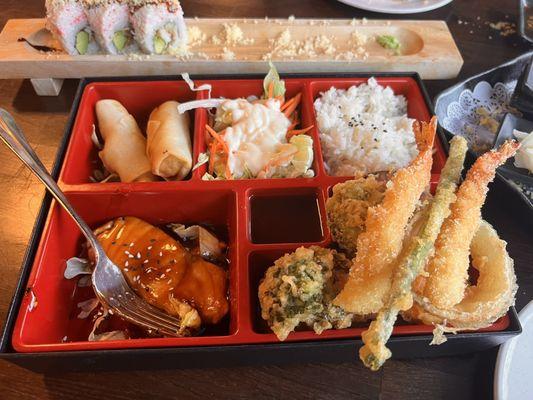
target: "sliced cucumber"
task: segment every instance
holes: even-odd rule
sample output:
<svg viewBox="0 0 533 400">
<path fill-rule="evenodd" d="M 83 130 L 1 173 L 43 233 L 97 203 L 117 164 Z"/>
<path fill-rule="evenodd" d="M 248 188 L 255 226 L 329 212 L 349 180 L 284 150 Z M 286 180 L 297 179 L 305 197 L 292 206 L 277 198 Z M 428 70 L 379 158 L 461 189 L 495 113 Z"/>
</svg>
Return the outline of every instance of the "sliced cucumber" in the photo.
<svg viewBox="0 0 533 400">
<path fill-rule="evenodd" d="M 127 44 L 129 40 L 129 36 L 127 32 L 125 30 L 115 31 L 112 41 L 118 51 L 122 51 Z"/>
<path fill-rule="evenodd" d="M 79 53 L 79 54 L 83 55 L 86 54 L 88 48 L 90 37 L 89 33 L 87 31 L 83 30 L 76 35 L 76 44 L 75 46 Z"/>
<path fill-rule="evenodd" d="M 155 34 L 153 44 L 154 42 L 154 50 L 156 54 L 162 54 L 165 49 L 166 49 L 167 45 L 167 44 L 164 39 L 159 36 L 160 35 L 156 35 Z"/>
</svg>

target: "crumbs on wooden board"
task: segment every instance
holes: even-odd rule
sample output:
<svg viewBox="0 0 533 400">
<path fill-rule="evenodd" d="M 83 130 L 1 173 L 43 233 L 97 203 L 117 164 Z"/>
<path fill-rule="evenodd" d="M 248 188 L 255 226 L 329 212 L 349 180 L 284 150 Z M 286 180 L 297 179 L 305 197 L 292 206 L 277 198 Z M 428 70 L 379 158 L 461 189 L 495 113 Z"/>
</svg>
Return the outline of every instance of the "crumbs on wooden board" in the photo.
<svg viewBox="0 0 533 400">
<path fill-rule="evenodd" d="M 272 38 L 268 39 L 268 50 L 258 57 L 263 60 L 279 59 L 312 58 L 320 56 L 330 56 L 336 60 L 353 61 L 359 59 L 367 59 L 369 54 L 365 46 L 368 41 L 368 36 L 355 29 L 350 33 L 348 48 L 342 51 L 335 46 L 336 37 L 331 35 L 317 34 L 310 34 L 300 39 L 295 39 L 289 26 Z M 235 23 L 224 23 L 216 34 L 210 36 L 204 32 L 197 26 L 188 26 L 189 43 L 186 50 L 210 45 L 218 47 L 218 53 L 209 55 L 204 52 L 185 52 L 178 57 L 182 59 L 198 58 L 207 59 L 211 57 L 224 60 L 247 59 L 236 55 L 236 51 L 239 47 L 256 44 L 256 40 L 247 36 L 239 24 Z M 354 19 L 350 22 L 350 26 L 354 27 L 368 24 L 367 18 L 358 20 Z M 318 24 L 326 26 L 331 24 L 327 21 L 308 20 L 310 26 Z M 256 25 L 261 21 L 253 18 L 253 20 L 243 20 L 242 26 L 248 23 Z M 264 20 L 268 24 L 276 23 L 283 25 L 282 20 L 270 20 L 266 16 Z M 291 26 L 298 20 L 292 15 L 287 20 Z M 387 26 L 392 24 L 387 20 Z"/>
</svg>

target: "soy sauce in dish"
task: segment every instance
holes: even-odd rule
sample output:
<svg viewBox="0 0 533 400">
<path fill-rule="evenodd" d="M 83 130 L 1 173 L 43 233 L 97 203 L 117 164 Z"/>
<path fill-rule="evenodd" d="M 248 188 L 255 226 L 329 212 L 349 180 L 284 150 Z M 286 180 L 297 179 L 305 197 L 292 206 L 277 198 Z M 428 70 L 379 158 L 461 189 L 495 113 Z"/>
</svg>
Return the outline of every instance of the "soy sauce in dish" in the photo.
<svg viewBox="0 0 533 400">
<path fill-rule="evenodd" d="M 254 196 L 250 199 L 251 209 L 251 224 L 250 229 L 252 242 L 257 244 L 278 243 L 317 242 L 322 240 L 323 234 L 318 203 L 316 195 L 304 195 L 278 196 Z"/>
</svg>

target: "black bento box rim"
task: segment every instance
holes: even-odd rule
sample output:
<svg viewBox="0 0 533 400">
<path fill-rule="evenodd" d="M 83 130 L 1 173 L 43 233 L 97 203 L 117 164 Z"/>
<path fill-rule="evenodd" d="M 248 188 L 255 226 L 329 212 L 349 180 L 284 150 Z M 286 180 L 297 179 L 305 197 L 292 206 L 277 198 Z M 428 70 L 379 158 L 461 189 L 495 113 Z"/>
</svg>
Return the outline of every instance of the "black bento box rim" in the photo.
<svg viewBox="0 0 533 400">
<path fill-rule="evenodd" d="M 282 343 L 156 348 L 20 353 L 14 351 L 11 345 L 11 339 L 18 311 L 48 214 L 52 198 L 50 194 L 46 193 L 36 220 L 23 261 L 20 275 L 11 304 L 8 309 L 6 320 L 0 341 L 0 358 L 16 363 L 26 368 L 43 372 L 63 366 L 71 370 L 126 369 L 169 368 L 213 366 L 247 365 L 255 363 L 314 362 L 344 362 L 356 359 L 356 351 L 362 344 L 361 338 Z M 448 336 L 448 342 L 440 346 L 429 346 L 432 335 L 395 336 L 390 339 L 389 346 L 393 351 L 393 357 L 402 358 L 457 354 L 485 349 L 499 344 L 521 332 L 521 326 L 514 307 L 509 310 L 510 325 L 502 332 L 467 332 Z M 112 82 L 181 80 L 181 76 L 130 76 L 126 77 L 102 77 L 81 79 L 77 89 L 64 134 L 59 146 L 51 175 L 57 180 L 64 158 L 83 92 L 87 85 L 94 82 Z M 417 72 L 396 72 L 388 73 L 280 74 L 284 78 L 333 78 L 407 77 L 414 79 L 419 87 L 429 111 L 434 114 L 432 102 L 420 77 Z M 237 74 L 233 75 L 192 75 L 192 80 L 262 79 L 264 74 Z M 448 143 L 443 132 L 439 127 L 438 135 L 447 153 Z M 157 366 L 145 363 L 150 359 L 157 360 Z"/>
</svg>

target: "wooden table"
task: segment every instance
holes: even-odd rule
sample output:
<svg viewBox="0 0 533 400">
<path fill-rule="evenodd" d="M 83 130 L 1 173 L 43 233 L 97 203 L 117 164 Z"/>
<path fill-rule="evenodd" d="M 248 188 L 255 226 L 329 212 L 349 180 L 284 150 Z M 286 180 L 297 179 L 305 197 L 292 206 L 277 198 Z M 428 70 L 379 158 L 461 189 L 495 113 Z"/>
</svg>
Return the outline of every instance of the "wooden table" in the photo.
<svg viewBox="0 0 533 400">
<path fill-rule="evenodd" d="M 410 399 L 491 399 L 496 349 L 462 356 L 434 359 L 392 360 L 379 372 L 373 373 L 364 368 L 360 362 L 336 365 L 314 364 L 236 368 L 148 372 L 39 375 L 0 361 L 0 399 L 88 399 L 175 398 L 292 398 Z M 465 60 L 460 79 L 492 67 L 527 51 L 530 47 L 515 34 L 505 37 L 489 27 L 487 22 L 507 21 L 516 22 L 518 0 L 455 0 L 452 4 L 433 12 L 417 15 L 413 18 L 442 19 L 447 21 Z M 13 292 L 28 239 L 42 199 L 43 189 L 37 181 L 6 148 L 0 145 L 0 221 L 0 239 L 3 244 L 0 250 L 0 266 L 3 276 L 0 292 L 0 321 L 4 320 Z M 77 82 L 69 80 L 58 98 L 37 97 L 28 81 L 0 80 L 0 106 L 12 112 L 41 158 L 50 168 L 65 125 Z M 348 18 L 356 17 L 379 18 L 383 16 L 354 9 L 331 0 L 182 0 L 187 15 L 203 17 L 287 17 L 292 14 L 297 17 Z M 508 251 L 514 259 L 520 286 L 517 302 L 519 310 L 533 297 L 533 230 L 492 194 L 483 210 L 508 244 Z M 44 0 L 0 0 L 0 28 L 10 18 L 30 18 L 44 16 Z M 427 81 L 427 86 L 432 97 L 455 82 L 451 81 Z"/>
</svg>

